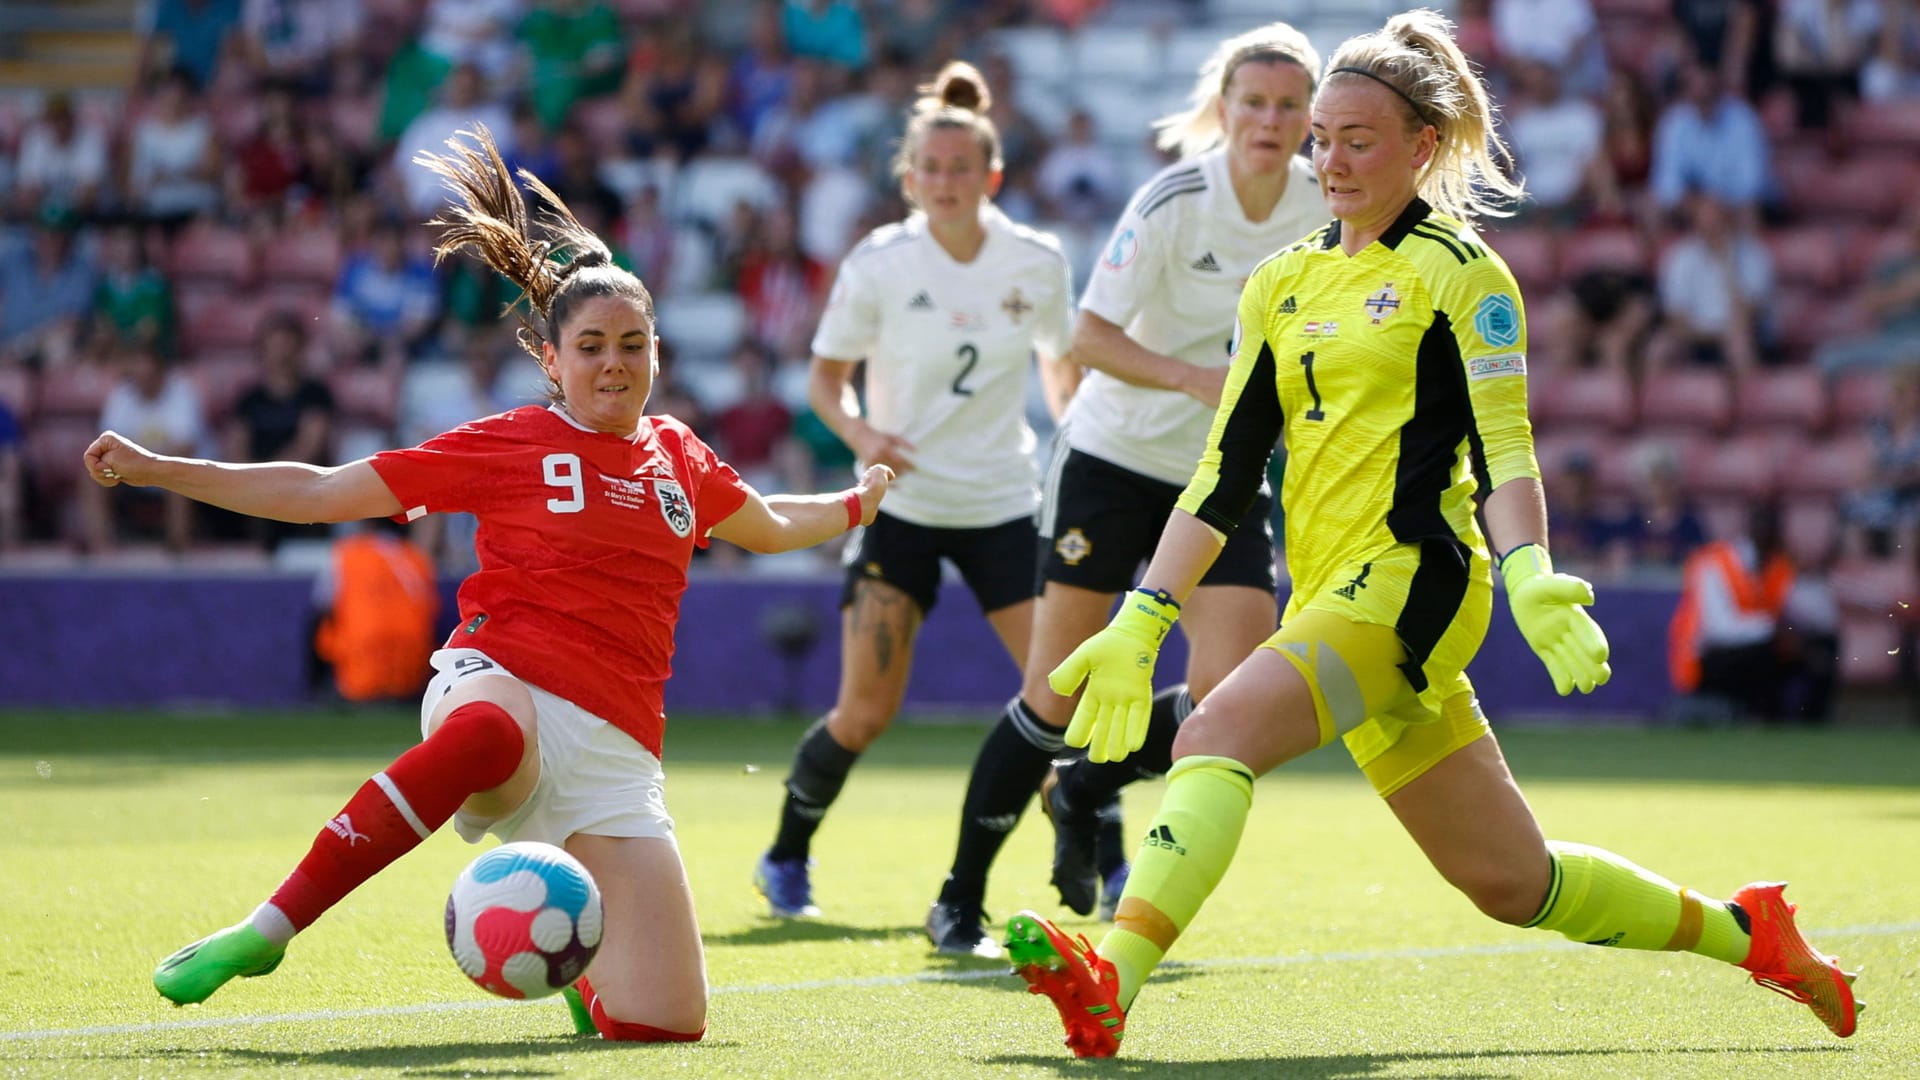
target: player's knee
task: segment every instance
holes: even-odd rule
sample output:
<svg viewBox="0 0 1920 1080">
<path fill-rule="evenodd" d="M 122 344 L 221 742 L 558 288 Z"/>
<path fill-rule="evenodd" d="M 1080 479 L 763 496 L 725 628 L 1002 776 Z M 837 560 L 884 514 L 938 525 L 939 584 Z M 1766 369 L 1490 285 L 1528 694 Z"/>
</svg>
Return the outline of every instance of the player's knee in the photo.
<svg viewBox="0 0 1920 1080">
<path fill-rule="evenodd" d="M 856 753 L 862 753 L 889 728 L 894 718 L 895 710 L 863 702 L 851 702 L 836 706 L 828 715 L 827 727 L 835 742 L 847 750 Z"/>
<path fill-rule="evenodd" d="M 1447 874 L 1448 880 L 1474 903 L 1478 909 L 1491 918 L 1510 925 L 1523 925 L 1530 921 L 1538 911 L 1541 901 L 1541 885 L 1536 876 L 1524 868 L 1489 864 L 1455 870 Z"/>
</svg>

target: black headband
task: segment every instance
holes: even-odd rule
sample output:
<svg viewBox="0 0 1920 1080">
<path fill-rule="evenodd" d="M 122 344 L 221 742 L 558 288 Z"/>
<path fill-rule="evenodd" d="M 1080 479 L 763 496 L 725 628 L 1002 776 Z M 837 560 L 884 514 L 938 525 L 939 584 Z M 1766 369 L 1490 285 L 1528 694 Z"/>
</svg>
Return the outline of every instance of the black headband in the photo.
<svg viewBox="0 0 1920 1080">
<path fill-rule="evenodd" d="M 1359 74 L 1374 81 L 1387 88 L 1406 102 L 1423 124 L 1437 128 L 1418 103 L 1402 90 L 1391 82 L 1369 70 L 1359 67 L 1343 66 L 1334 69 L 1327 74 L 1342 73 Z"/>
</svg>

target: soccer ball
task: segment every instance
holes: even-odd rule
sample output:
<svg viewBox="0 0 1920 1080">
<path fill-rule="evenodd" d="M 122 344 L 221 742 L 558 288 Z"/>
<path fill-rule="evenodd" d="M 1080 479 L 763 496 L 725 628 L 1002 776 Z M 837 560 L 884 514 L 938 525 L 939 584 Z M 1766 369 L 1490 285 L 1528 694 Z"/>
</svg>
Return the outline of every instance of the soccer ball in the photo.
<svg viewBox="0 0 1920 1080">
<path fill-rule="evenodd" d="M 584 865 L 559 847 L 534 841 L 503 844 L 477 857 L 455 881 L 445 910 L 445 931 L 452 954 L 461 970 L 482 988 L 506 998 L 527 999 L 551 995 L 576 981 L 586 969 L 602 941 L 603 911 L 600 892 Z"/>
</svg>

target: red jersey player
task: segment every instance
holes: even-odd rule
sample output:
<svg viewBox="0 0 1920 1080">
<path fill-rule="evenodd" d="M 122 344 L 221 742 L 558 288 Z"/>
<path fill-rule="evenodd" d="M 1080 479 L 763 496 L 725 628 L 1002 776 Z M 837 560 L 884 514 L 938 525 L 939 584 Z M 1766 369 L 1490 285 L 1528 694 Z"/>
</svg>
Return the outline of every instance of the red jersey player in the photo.
<svg viewBox="0 0 1920 1080">
<path fill-rule="evenodd" d="M 234 464 L 156 455 L 109 430 L 84 455 L 88 472 L 98 483 L 154 486 L 251 516 L 303 523 L 462 510 L 478 516 L 478 569 L 459 589 L 461 624 L 431 662 L 436 670 L 422 703 L 423 741 L 369 780 L 325 827 L 293 873 L 249 918 L 168 956 L 153 975 L 159 993 L 179 1004 L 203 1001 L 231 978 L 264 975 L 279 965 L 288 942 L 346 894 L 450 820 L 469 842 L 486 834 L 560 844 L 589 868 L 602 890 L 606 929 L 596 961 L 571 998 L 580 1027 L 626 1041 L 684 1041 L 704 1034 L 707 996 L 704 960 L 687 880 L 664 803 L 661 772 L 662 698 L 689 559 L 713 535 L 761 553 L 810 546 L 873 519 L 893 474 L 879 465 L 843 494 L 761 496 L 678 420 L 641 414 L 659 361 L 651 296 L 539 181 L 522 172 L 525 185 L 560 210 L 534 223 L 484 127 L 471 145 L 454 139 L 452 156 L 424 155 L 417 162 L 441 174 L 462 201 L 441 220 L 440 256 L 468 248 L 523 289 L 530 306 L 520 337 L 548 378 L 551 401 L 475 421 L 420 444 L 329 469 L 296 463 Z"/>
</svg>

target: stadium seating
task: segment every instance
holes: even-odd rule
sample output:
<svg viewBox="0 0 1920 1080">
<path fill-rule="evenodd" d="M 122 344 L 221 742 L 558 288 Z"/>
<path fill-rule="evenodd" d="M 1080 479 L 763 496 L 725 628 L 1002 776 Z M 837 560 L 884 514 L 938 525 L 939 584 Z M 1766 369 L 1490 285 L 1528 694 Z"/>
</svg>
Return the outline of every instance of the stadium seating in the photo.
<svg viewBox="0 0 1920 1080">
<path fill-rule="evenodd" d="M 1806 431 L 1820 431 L 1828 421 L 1828 398 L 1826 385 L 1811 367 L 1799 366 L 1760 371 L 1740 380 L 1734 388 L 1735 428 L 1744 429 L 1785 427 Z"/>
<path fill-rule="evenodd" d="M 1841 231 L 1828 226 L 1811 225 L 1786 227 L 1767 231 L 1765 241 L 1772 256 L 1776 283 L 1785 288 L 1833 289 L 1841 283 L 1843 238 Z"/>
<path fill-rule="evenodd" d="M 1688 489 L 1701 497 L 1732 496 L 1750 502 L 1764 500 L 1777 490 L 1782 453 L 1779 444 L 1764 434 L 1739 434 L 1723 440 L 1713 440 L 1692 448 L 1683 461 Z"/>
<path fill-rule="evenodd" d="M 1865 436 L 1842 434 L 1835 438 L 1811 444 L 1782 463 L 1781 482 L 1784 491 L 1791 495 L 1830 496 L 1834 493 L 1860 490 L 1869 478 L 1874 458 L 1873 444 Z"/>
<path fill-rule="evenodd" d="M 182 232 L 172 245 L 167 270 L 174 280 L 207 280 L 234 285 L 249 285 L 253 280 L 255 268 L 255 253 L 250 239 L 238 229 L 211 225 L 195 225 Z"/>
<path fill-rule="evenodd" d="M 1884 414 L 1889 391 L 1886 373 L 1879 371 L 1856 371 L 1845 373 L 1832 381 L 1831 392 L 1833 419 L 1836 429 L 1842 432 L 1859 432 L 1870 422 Z"/>
<path fill-rule="evenodd" d="M 37 380 L 34 372 L 22 365 L 0 366 L 0 403 L 4 403 L 17 422 L 23 426 L 31 422 L 35 412 L 37 397 Z"/>
<path fill-rule="evenodd" d="M 1557 432 L 1599 429 L 1624 430 L 1632 426 L 1636 413 L 1633 385 L 1626 372 L 1607 369 L 1545 371 L 1532 380 L 1530 414 L 1537 428 Z"/>
<path fill-rule="evenodd" d="M 83 418 L 90 424 L 96 424 L 108 395 L 118 381 L 118 372 L 106 364 L 85 363 L 68 365 L 47 370 L 41 377 L 37 407 L 38 419 L 42 423 L 61 418 Z"/>
<path fill-rule="evenodd" d="M 1672 430 L 1706 432 L 1718 432 L 1725 429 L 1732 415 L 1732 392 L 1726 376 L 1719 371 L 1697 370 L 1674 370 L 1650 373 L 1643 378 L 1639 399 L 1639 416 L 1642 427 L 1649 430 Z"/>
<path fill-rule="evenodd" d="M 1582 230 L 1562 237 L 1557 274 L 1562 281 L 1592 270 L 1619 270 L 1646 273 L 1651 271 L 1653 264 L 1652 255 L 1646 243 L 1637 232 L 1630 228 L 1612 227 Z"/>
</svg>

